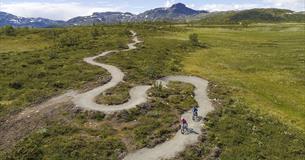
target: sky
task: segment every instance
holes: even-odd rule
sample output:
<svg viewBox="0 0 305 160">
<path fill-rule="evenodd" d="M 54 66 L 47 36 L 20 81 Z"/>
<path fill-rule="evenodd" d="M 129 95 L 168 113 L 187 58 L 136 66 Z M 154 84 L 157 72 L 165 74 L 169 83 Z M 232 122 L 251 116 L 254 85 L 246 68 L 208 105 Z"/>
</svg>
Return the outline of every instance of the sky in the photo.
<svg viewBox="0 0 305 160">
<path fill-rule="evenodd" d="M 289 9 L 297 11 L 305 11 L 305 0 L 0 0 L 0 11 L 7 12 L 18 16 L 29 17 L 40 17 L 52 19 L 57 20 L 67 20 L 74 17 L 79 16 L 83 16 L 90 15 L 94 12 L 114 11 L 129 12 L 136 14 L 140 13 L 147 10 L 159 7 L 169 7 L 173 4 L 178 3 L 183 3 L 190 7 L 194 9 L 201 10 L 215 11 L 238 10 L 254 8 L 282 8 Z"/>
</svg>

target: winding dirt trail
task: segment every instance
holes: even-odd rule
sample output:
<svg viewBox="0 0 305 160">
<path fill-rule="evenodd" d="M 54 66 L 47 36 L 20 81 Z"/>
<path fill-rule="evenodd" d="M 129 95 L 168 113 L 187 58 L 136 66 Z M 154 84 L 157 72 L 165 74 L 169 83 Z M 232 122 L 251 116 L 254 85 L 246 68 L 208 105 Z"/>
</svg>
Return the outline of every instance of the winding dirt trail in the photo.
<svg viewBox="0 0 305 160">
<path fill-rule="evenodd" d="M 142 103 L 147 102 L 147 96 L 146 92 L 153 86 L 139 86 L 135 87 L 130 90 L 130 100 L 126 103 L 119 105 L 102 105 L 96 103 L 96 97 L 107 90 L 118 85 L 119 83 L 123 81 L 124 73 L 119 69 L 117 67 L 101 63 L 94 61 L 96 58 L 108 55 L 114 53 L 122 52 L 118 50 L 112 50 L 93 57 L 85 58 L 84 61 L 92 65 L 95 65 L 103 68 L 110 72 L 112 77 L 111 81 L 102 86 L 81 94 L 75 91 L 71 91 L 63 95 L 51 99 L 37 106 L 25 110 L 17 115 L 12 115 L 4 122 L 0 122 L 0 150 L 13 145 L 21 138 L 25 136 L 32 131 L 44 125 L 41 119 L 53 112 L 64 103 L 71 103 L 71 101 L 77 106 L 86 110 L 100 111 L 106 113 L 112 113 L 118 111 L 131 109 Z M 182 135 L 179 130 L 172 139 L 153 148 L 144 148 L 128 154 L 124 159 L 127 160 L 156 160 L 174 158 L 178 153 L 183 151 L 188 146 L 197 142 L 198 142 L 198 138 L 201 134 L 201 129 L 203 124 L 201 120 L 197 122 L 192 121 L 192 114 L 190 110 L 182 115 L 182 117 L 186 118 L 189 123 L 189 128 L 193 131 L 186 135 Z M 171 81 L 177 81 L 192 84 L 195 88 L 194 95 L 199 107 L 198 115 L 203 118 L 214 109 L 207 95 L 207 90 L 208 82 L 205 80 L 197 77 L 189 76 L 169 76 L 156 81 L 165 86 Z M 133 43 L 128 44 L 129 49 L 123 50 L 121 51 L 129 51 L 137 48 L 136 44 L 141 43 L 138 39 L 136 33 L 132 31 L 133 37 Z"/>
<path fill-rule="evenodd" d="M 117 53 L 121 51 L 116 50 L 111 50 L 113 51 L 108 51 L 104 52 L 99 55 L 92 57 L 86 58 L 83 60 L 89 64 L 94 65 L 101 67 L 105 69 L 110 73 L 112 78 L 111 81 L 102 86 L 101 86 L 89 91 L 82 94 L 77 95 L 73 100 L 76 106 L 89 110 L 100 111 L 106 113 L 112 113 L 117 111 L 126 110 L 136 107 L 138 104 L 145 103 L 147 100 L 146 92 L 152 86 L 138 86 L 131 89 L 129 93 L 130 97 L 129 101 L 123 104 L 119 105 L 113 105 L 97 104 L 96 101 L 96 97 L 107 90 L 118 85 L 119 83 L 123 81 L 124 75 L 124 74 L 121 70 L 114 66 L 96 62 L 94 60 L 100 57 L 106 56 L 112 53 Z M 129 49 L 123 50 L 122 51 L 129 51 L 137 48 L 135 45 L 142 42 L 138 40 L 138 39 L 135 32 L 131 31 L 133 38 L 133 43 L 128 44 Z"/>
<path fill-rule="evenodd" d="M 145 148 L 129 154 L 126 156 L 124 160 L 153 160 L 168 159 L 173 158 L 179 153 L 185 150 L 187 146 L 194 144 L 198 142 L 198 137 L 203 133 L 201 132 L 202 126 L 202 120 L 195 122 L 192 119 L 192 112 L 191 110 L 181 115 L 188 121 L 189 125 L 190 133 L 187 135 L 183 135 L 179 130 L 172 139 L 153 148 Z M 201 119 L 206 116 L 209 112 L 213 111 L 212 105 L 208 97 L 207 92 L 208 82 L 200 78 L 191 76 L 170 76 L 158 80 L 165 85 L 171 81 L 177 81 L 191 84 L 195 86 L 195 92 L 194 90 L 195 97 L 194 97 L 197 102 L 199 107 L 198 110 L 198 114 Z"/>
<path fill-rule="evenodd" d="M 99 55 L 93 57 L 85 58 L 84 61 L 92 65 L 95 65 L 103 68 L 110 72 L 112 77 L 111 81 L 102 86 L 96 88 L 92 90 L 82 94 L 77 95 L 73 100 L 74 104 L 79 107 L 89 110 L 100 111 L 106 113 L 112 113 L 117 111 L 126 110 L 136 107 L 138 105 L 147 101 L 147 96 L 146 92 L 153 86 L 139 86 L 135 87 L 130 90 L 130 97 L 129 101 L 123 104 L 118 105 L 114 105 L 96 104 L 96 97 L 112 87 L 114 87 L 123 81 L 124 73 L 119 69 L 117 67 L 101 63 L 94 61 L 96 58 L 105 56 L 112 53 L 116 53 L 121 52 L 117 50 L 113 50 L 111 51 L 106 51 Z M 183 151 L 188 146 L 197 142 L 198 142 L 198 138 L 201 134 L 202 120 L 196 122 L 192 121 L 192 115 L 191 110 L 182 115 L 182 117 L 186 118 L 189 123 L 189 127 L 191 131 L 188 135 L 182 135 L 179 130 L 174 137 L 170 140 L 153 148 L 144 148 L 133 153 L 128 154 L 123 160 L 158 160 L 163 159 L 174 158 L 178 153 Z M 190 76 L 168 76 L 157 81 L 165 86 L 171 81 L 177 81 L 192 84 L 195 88 L 194 95 L 199 107 L 198 115 L 202 118 L 206 116 L 210 112 L 214 109 L 207 95 L 207 91 L 208 83 L 206 80 L 196 77 Z M 127 51 L 132 50 L 137 48 L 135 44 L 141 43 L 138 39 L 135 32 L 131 31 L 133 35 L 133 43 L 128 44 L 129 49 L 123 50 L 122 51 Z"/>
</svg>

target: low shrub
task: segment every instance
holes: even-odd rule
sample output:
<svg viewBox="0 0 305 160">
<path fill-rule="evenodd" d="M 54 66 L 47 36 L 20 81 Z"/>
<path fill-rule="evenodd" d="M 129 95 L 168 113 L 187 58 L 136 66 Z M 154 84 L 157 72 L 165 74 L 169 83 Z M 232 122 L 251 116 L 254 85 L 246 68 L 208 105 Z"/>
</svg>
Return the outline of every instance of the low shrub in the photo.
<svg viewBox="0 0 305 160">
<path fill-rule="evenodd" d="M 18 89 L 16 90 L 21 89 L 22 89 L 23 85 L 23 82 L 17 81 L 9 83 L 9 87 L 14 89 Z"/>
<path fill-rule="evenodd" d="M 13 27 L 9 25 L 2 27 L 0 31 L 0 33 L 1 33 L 7 36 L 16 36 L 16 29 Z"/>
</svg>

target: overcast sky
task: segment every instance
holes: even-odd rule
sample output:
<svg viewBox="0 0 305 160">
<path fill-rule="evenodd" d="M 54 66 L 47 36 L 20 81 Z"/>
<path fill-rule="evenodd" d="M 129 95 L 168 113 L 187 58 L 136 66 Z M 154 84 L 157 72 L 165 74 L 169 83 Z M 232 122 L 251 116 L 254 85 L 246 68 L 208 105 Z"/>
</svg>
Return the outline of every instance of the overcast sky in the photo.
<svg viewBox="0 0 305 160">
<path fill-rule="evenodd" d="M 278 8 L 284 8 L 293 10 L 298 11 L 305 11 L 305 0 L 69 0 L 71 1 L 65 0 L 0 0 L 0 11 L 2 11 L 14 14 L 18 16 L 31 17 L 40 17 L 61 20 L 66 20 L 73 17 L 78 16 L 90 15 L 94 12 L 115 11 L 127 12 L 131 12 L 136 14 L 144 11 L 150 9 L 158 7 L 168 7 L 175 3 L 181 2 L 192 8 L 196 9 L 212 11 L 237 10 L 253 8 L 267 8 L 271 7 Z"/>
</svg>

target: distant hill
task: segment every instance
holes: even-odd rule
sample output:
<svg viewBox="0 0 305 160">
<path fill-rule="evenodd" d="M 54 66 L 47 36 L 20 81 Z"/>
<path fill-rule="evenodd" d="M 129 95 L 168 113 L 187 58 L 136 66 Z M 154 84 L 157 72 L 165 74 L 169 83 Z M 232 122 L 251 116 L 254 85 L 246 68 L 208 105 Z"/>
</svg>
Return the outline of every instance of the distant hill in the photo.
<svg viewBox="0 0 305 160">
<path fill-rule="evenodd" d="M 297 14 L 305 14 L 305 11 L 300 11 L 302 12 L 297 12 Z"/>
<path fill-rule="evenodd" d="M 110 24 L 130 22 L 154 21 L 172 21 L 183 20 L 187 17 L 192 16 L 196 16 L 194 15 L 209 13 L 206 11 L 200 11 L 189 8 L 185 5 L 181 3 L 178 3 L 168 8 L 159 8 L 153 9 L 137 15 L 131 13 L 115 12 L 96 12 L 89 16 L 81 16 L 73 18 L 65 22 L 63 21 L 55 21 L 47 19 L 41 18 L 30 18 L 18 17 L 14 15 L 3 12 L 0 12 L 0 26 L 11 25 L 17 27 L 26 27 L 24 26 L 33 27 L 45 27 L 61 25 L 90 25 L 95 23 Z"/>
<path fill-rule="evenodd" d="M 272 8 L 268 9 L 254 9 L 239 11 L 214 12 L 212 13 L 202 15 L 198 15 L 194 17 L 191 17 L 192 20 L 196 20 L 200 22 L 200 23 L 209 24 L 235 24 L 246 21 L 251 23 L 266 23 L 287 22 L 305 22 L 305 15 L 300 12 L 295 12 L 290 10 L 282 9 L 277 9 Z"/>
<path fill-rule="evenodd" d="M 194 15 L 209 13 L 206 11 L 200 11 L 189 8 L 184 4 L 180 3 L 176 3 L 178 4 L 175 4 L 169 8 L 158 8 L 151 10 L 147 11 L 136 16 L 135 19 L 138 21 L 152 21 L 169 20 L 169 21 L 173 20 L 177 20 L 185 18 L 189 16 L 196 16 Z"/>
<path fill-rule="evenodd" d="M 52 26 L 62 25 L 66 22 L 62 21 L 56 21 L 48 19 L 42 18 L 28 18 L 20 17 L 4 12 L 0 12 L 0 27 L 2 26 L 9 25 L 17 27 L 33 27 L 40 28 Z"/>
<path fill-rule="evenodd" d="M 106 12 L 94 13 L 93 15 L 73 18 L 67 21 L 68 24 L 76 25 L 80 25 L 96 23 L 112 24 L 115 23 L 133 22 L 152 21 L 165 21 L 163 20 L 172 21 L 184 19 L 189 16 L 194 16 L 199 14 L 208 13 L 207 11 L 202 11 L 194 10 L 181 3 L 178 3 L 168 8 L 158 8 L 147 11 L 138 15 L 132 14 L 133 13 L 111 12 Z"/>
<path fill-rule="evenodd" d="M 94 13 L 90 16 L 76 17 L 71 19 L 67 21 L 67 24 L 72 25 L 81 25 L 97 23 L 111 24 L 116 23 L 129 22 L 135 15 L 131 13 L 113 12 L 103 12 L 99 13 Z"/>
<path fill-rule="evenodd" d="M 28 18 L 20 17 L 4 12 L 0 12 L 0 27 L 6 25 L 11 25 L 17 27 L 38 27 L 63 26 L 88 25 L 100 23 L 103 24 L 113 24 L 131 22 L 156 21 L 184 22 L 190 22 L 206 24 L 238 24 L 242 22 L 255 23 L 265 23 L 288 22 L 305 22 L 305 12 L 295 12 L 290 10 L 282 9 L 254 9 L 239 11 L 211 12 L 212 13 L 202 10 L 196 10 L 192 9 L 181 3 L 177 3 L 168 8 L 158 8 L 146 11 L 140 14 L 136 15 L 131 13 L 115 12 L 96 12 L 89 16 L 81 16 L 73 18 L 67 21 L 58 21 L 42 18 Z"/>
</svg>

